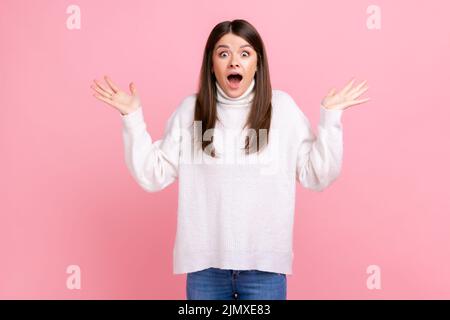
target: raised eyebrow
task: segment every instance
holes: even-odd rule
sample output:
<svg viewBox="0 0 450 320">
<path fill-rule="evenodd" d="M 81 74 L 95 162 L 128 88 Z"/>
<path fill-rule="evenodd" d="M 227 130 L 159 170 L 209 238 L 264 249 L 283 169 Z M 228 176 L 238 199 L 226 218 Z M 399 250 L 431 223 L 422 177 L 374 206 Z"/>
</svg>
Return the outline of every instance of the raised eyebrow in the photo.
<svg viewBox="0 0 450 320">
<path fill-rule="evenodd" d="M 231 48 L 227 45 L 218 45 L 216 49 L 217 51 L 218 49 L 223 47 L 224 48 Z M 240 48 L 249 47 L 253 49 L 253 47 L 249 44 L 244 45 L 240 46 Z"/>
</svg>

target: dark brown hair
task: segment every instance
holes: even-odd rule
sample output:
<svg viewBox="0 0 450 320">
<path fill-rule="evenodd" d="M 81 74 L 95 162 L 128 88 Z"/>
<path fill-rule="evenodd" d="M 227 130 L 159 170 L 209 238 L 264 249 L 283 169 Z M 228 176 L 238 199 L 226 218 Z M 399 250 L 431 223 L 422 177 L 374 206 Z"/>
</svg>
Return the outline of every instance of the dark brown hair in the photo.
<svg viewBox="0 0 450 320">
<path fill-rule="evenodd" d="M 252 150 L 257 150 L 258 152 L 267 144 L 269 134 L 272 111 L 272 89 L 270 79 L 267 57 L 264 45 L 262 39 L 257 31 L 247 20 L 238 19 L 231 21 L 225 21 L 216 25 L 211 32 L 205 45 L 200 75 L 195 110 L 194 121 L 201 121 L 202 132 L 196 135 L 200 137 L 203 151 L 210 143 L 212 148 L 213 144 L 213 135 L 210 141 L 203 141 L 203 136 L 206 130 L 214 130 L 217 118 L 216 94 L 217 89 L 215 83 L 216 80 L 215 75 L 212 71 L 212 62 L 214 47 L 221 37 L 228 33 L 231 33 L 244 39 L 251 45 L 257 53 L 257 71 L 255 74 L 255 94 L 251 108 L 245 126 L 256 131 L 256 137 L 253 135 L 250 139 L 247 134 L 245 144 L 246 154 L 249 154 L 250 140 L 252 140 Z M 260 129 L 266 130 L 266 143 L 261 143 L 260 136 Z M 210 156 L 216 157 L 216 151 L 211 148 Z"/>
</svg>

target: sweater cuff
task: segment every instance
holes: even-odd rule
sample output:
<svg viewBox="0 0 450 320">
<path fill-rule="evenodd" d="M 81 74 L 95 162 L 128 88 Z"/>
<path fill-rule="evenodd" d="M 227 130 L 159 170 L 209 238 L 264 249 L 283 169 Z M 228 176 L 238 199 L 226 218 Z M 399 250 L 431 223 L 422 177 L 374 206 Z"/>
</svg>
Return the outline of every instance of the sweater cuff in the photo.
<svg viewBox="0 0 450 320">
<path fill-rule="evenodd" d="M 321 103 L 320 108 L 320 124 L 324 127 L 339 125 L 341 122 L 342 115 L 344 110 L 342 109 L 329 109 L 325 108 Z"/>
<path fill-rule="evenodd" d="M 144 123 L 143 110 L 142 106 L 132 112 L 125 115 L 121 116 L 124 127 L 128 129 L 131 129 L 135 127 L 140 124 Z"/>
</svg>

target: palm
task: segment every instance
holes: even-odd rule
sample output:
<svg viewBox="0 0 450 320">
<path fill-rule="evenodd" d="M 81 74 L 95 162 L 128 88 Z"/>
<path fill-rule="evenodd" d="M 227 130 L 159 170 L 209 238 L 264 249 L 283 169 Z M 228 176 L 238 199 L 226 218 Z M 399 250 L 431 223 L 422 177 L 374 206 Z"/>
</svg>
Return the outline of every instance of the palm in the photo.
<svg viewBox="0 0 450 320">
<path fill-rule="evenodd" d="M 127 93 L 122 91 L 118 91 L 117 93 L 112 96 L 112 103 L 119 107 L 123 109 L 136 107 L 137 109 L 139 102 L 139 98 L 136 96 L 127 94 Z"/>
<path fill-rule="evenodd" d="M 107 87 L 101 84 L 94 80 L 95 84 L 90 87 L 97 92 L 94 96 L 100 100 L 112 106 L 121 112 L 122 115 L 125 115 L 139 108 L 141 103 L 135 87 L 134 83 L 130 83 L 129 88 L 130 86 L 131 95 L 118 88 L 109 78 L 105 76 L 105 80 L 107 84 Z"/>
<path fill-rule="evenodd" d="M 348 83 L 340 92 L 336 92 L 336 89 L 334 88 L 324 97 L 321 103 L 325 108 L 330 109 L 345 109 L 349 107 L 354 105 L 363 103 L 371 99 L 369 98 L 358 100 L 356 99 L 360 96 L 368 89 L 368 86 L 364 86 L 367 81 L 364 81 L 354 88 L 352 86 L 354 82 L 354 79 Z"/>
</svg>

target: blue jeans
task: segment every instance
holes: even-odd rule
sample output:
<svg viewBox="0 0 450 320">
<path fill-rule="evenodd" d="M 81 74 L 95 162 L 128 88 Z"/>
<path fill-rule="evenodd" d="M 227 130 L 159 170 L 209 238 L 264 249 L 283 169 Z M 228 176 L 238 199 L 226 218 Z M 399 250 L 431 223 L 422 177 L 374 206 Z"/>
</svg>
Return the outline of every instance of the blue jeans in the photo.
<svg viewBox="0 0 450 320">
<path fill-rule="evenodd" d="M 203 270 L 187 273 L 186 284 L 186 290 L 187 300 L 286 300 L 286 274 L 256 270 L 237 270 L 213 268 L 212 267 Z"/>
</svg>

